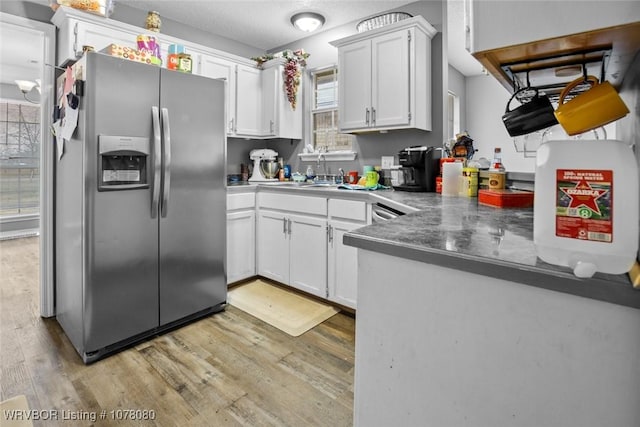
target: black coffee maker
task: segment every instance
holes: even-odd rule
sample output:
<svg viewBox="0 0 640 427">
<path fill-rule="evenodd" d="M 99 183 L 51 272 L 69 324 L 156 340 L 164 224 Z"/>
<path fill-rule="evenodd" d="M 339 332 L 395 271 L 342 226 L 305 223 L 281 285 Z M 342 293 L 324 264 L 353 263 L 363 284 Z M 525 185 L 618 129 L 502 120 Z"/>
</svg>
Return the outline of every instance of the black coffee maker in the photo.
<svg viewBox="0 0 640 427">
<path fill-rule="evenodd" d="M 401 175 L 400 182 L 392 187 L 396 190 L 419 192 L 435 192 L 436 188 L 436 177 L 439 173 L 439 162 L 442 155 L 442 148 L 419 146 L 412 146 L 402 150 L 398 153 Z"/>
</svg>

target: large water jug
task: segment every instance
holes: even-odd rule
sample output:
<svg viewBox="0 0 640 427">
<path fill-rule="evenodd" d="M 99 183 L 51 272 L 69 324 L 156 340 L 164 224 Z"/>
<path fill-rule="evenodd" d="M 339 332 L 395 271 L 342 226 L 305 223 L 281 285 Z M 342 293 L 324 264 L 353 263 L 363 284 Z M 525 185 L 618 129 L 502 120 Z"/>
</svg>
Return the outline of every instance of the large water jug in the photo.
<svg viewBox="0 0 640 427">
<path fill-rule="evenodd" d="M 576 277 L 589 278 L 596 272 L 620 274 L 630 270 L 637 256 L 639 233 L 639 181 L 638 166 L 632 149 L 624 142 L 613 140 L 560 140 L 543 143 L 537 151 L 536 160 L 534 209 L 534 241 L 538 257 L 547 263 L 571 267 Z"/>
</svg>

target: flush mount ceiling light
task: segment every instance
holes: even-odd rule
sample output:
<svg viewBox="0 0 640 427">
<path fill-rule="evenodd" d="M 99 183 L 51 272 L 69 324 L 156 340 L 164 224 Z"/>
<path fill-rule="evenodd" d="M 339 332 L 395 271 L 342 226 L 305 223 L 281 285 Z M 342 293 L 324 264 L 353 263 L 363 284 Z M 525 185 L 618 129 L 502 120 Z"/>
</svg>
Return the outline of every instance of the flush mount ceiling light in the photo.
<svg viewBox="0 0 640 427">
<path fill-rule="evenodd" d="M 302 31 L 307 32 L 312 32 L 321 27 L 325 23 L 325 18 L 321 15 L 317 13 L 313 12 L 303 12 L 295 14 L 291 17 L 291 23 L 297 28 Z"/>
<path fill-rule="evenodd" d="M 403 12 L 390 12 L 383 14 L 365 19 L 358 24 L 356 28 L 359 33 L 370 30 L 379 28 L 399 21 L 414 17 L 411 14 Z"/>
<path fill-rule="evenodd" d="M 15 82 L 22 93 L 24 97 L 28 102 L 35 103 L 37 104 L 39 102 L 31 100 L 27 96 L 27 94 L 32 91 L 34 87 L 38 86 L 38 90 L 39 88 L 38 82 L 23 80 L 15 80 Z"/>
</svg>

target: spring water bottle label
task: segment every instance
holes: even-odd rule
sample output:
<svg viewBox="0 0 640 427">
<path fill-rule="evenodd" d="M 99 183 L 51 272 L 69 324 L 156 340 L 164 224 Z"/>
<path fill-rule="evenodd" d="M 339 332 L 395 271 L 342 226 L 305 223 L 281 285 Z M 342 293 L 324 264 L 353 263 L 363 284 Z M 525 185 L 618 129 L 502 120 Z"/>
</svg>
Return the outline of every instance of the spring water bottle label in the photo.
<svg viewBox="0 0 640 427">
<path fill-rule="evenodd" d="M 583 170 L 557 169 L 556 174 L 557 189 L 556 208 L 556 236 L 566 238 L 611 243 L 613 234 L 613 170 Z"/>
</svg>

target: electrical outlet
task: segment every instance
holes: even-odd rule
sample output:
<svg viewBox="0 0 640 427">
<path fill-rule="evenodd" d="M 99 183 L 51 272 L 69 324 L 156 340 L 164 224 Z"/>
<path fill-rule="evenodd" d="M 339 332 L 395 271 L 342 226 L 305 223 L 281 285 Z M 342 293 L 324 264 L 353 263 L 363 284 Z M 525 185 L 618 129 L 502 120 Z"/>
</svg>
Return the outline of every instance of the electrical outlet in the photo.
<svg viewBox="0 0 640 427">
<path fill-rule="evenodd" d="M 381 168 L 384 170 L 390 170 L 394 163 L 394 156 L 382 156 L 381 159 Z"/>
</svg>

